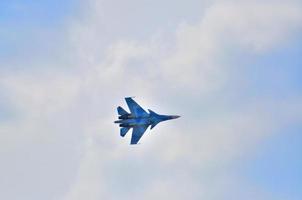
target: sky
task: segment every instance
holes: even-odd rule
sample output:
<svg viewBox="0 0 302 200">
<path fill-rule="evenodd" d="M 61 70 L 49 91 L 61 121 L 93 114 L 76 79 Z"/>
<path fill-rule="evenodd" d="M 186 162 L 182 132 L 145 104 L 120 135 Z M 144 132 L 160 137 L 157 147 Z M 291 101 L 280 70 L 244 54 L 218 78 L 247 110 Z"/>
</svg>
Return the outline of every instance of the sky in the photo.
<svg viewBox="0 0 302 200">
<path fill-rule="evenodd" d="M 62 1 L 2 0 L 0 7 L 0 198 L 10 200 L 52 200 L 147 199 L 238 200 L 242 199 L 277 200 L 298 200 L 302 198 L 302 134 L 302 82 L 301 78 L 302 28 L 302 2 L 298 0 L 204 0 L 173 1 L 145 0 L 72 0 Z M 113 122 L 117 117 L 116 106 L 127 108 L 123 98 L 128 96 L 135 96 L 135 100 L 143 107 L 160 113 L 182 115 L 179 119 L 160 124 L 143 136 L 139 145 L 130 145 L 130 131 L 124 139 L 119 136 L 119 129 Z"/>
</svg>

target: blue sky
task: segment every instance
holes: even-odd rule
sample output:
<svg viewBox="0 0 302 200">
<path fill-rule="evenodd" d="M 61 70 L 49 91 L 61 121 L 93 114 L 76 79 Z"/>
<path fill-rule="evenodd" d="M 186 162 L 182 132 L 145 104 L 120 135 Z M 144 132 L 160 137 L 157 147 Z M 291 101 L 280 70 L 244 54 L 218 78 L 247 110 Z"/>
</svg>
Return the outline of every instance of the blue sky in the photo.
<svg viewBox="0 0 302 200">
<path fill-rule="evenodd" d="M 63 28 L 66 24 L 70 17 L 74 15 L 78 6 L 77 1 L 43 1 L 39 2 L 27 0 L 23 1 L 14 0 L 12 1 L 0 1 L 0 23 L 3 28 L 1 29 L 0 34 L 2 39 L 0 43 L 1 45 L 0 52 L 1 62 L 7 63 L 11 69 L 18 62 L 14 62 L 14 56 L 17 56 L 25 62 L 30 62 L 31 66 L 34 59 L 32 57 L 38 54 L 42 51 L 50 51 L 50 53 L 55 54 L 50 50 L 54 48 L 54 43 L 60 42 L 58 38 L 62 33 Z M 40 54 L 38 57 L 45 56 Z"/>
<path fill-rule="evenodd" d="M 108 1 L 60 1 L 0 1 L 0 8 L 0 106 L 0 174 L 0 199 L 21 199 L 91 200 L 102 199 L 199 199 L 223 200 L 228 199 L 258 199 L 262 200 L 301 199 L 302 136 L 301 69 L 302 37 L 302 4 L 294 0 L 286 2 L 245 0 L 225 2 L 218 0 L 178 2 L 145 1 L 131 0 L 126 3 L 120 0 Z M 143 137 L 140 146 L 128 146 L 130 134 L 123 138 L 119 138 L 119 130 L 112 122 L 115 118 L 115 108 L 119 105 L 126 106 L 122 99 L 126 96 L 136 96 L 136 100 L 144 107 L 163 113 L 174 113 L 182 116 L 177 122 L 159 126 Z"/>
<path fill-rule="evenodd" d="M 300 159 L 300 153 L 302 149 L 301 134 L 302 129 L 301 125 L 289 126 L 279 130 L 277 135 L 270 138 L 259 145 L 254 156 L 246 160 L 242 163 L 238 163 L 240 173 L 261 187 L 279 196 L 284 199 L 301 199 L 301 184 L 302 172 L 301 174 L 302 159 Z M 300 78 L 302 62 L 300 56 L 302 51 L 301 44 L 302 40 L 299 38 L 292 41 L 283 48 L 275 50 L 265 56 L 257 57 L 253 60 L 243 61 L 245 65 L 250 66 L 249 71 L 251 84 L 247 93 L 249 99 L 257 96 L 262 96 L 266 98 L 272 98 L 276 100 L 283 100 L 291 96 L 299 96 L 302 88 L 302 82 Z"/>
<path fill-rule="evenodd" d="M 281 129 L 282 133 L 260 145 L 259 149 L 254 157 L 242 165 L 240 171 L 251 180 L 256 182 L 259 186 L 265 188 L 271 192 L 271 193 L 276 194 L 282 198 L 287 199 L 300 199 L 301 195 L 301 181 L 302 175 L 301 170 L 302 162 L 300 158 L 299 152 L 301 152 L 301 125 L 296 127 L 288 128 L 282 130 Z M 287 134 L 281 134 L 285 132 Z"/>
<path fill-rule="evenodd" d="M 9 25 L 15 28 L 20 27 L 26 28 L 23 26 L 34 25 L 42 27 L 47 27 L 49 28 L 59 24 L 66 20 L 66 18 L 72 14 L 77 5 L 77 1 L 69 1 L 69 0 L 62 2 L 57 0 L 51 1 L 46 1 L 38 2 L 30 0 L 21 1 L 17 0 L 7 1 L 5 0 L 0 2 L 1 10 L 1 23 Z"/>
</svg>

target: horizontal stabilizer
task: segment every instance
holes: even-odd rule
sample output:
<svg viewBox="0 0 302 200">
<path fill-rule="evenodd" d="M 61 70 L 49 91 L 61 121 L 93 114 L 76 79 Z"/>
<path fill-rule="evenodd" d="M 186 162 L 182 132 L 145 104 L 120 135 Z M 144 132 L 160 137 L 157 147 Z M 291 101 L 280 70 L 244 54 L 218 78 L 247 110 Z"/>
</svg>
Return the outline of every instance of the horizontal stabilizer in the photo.
<svg viewBox="0 0 302 200">
<path fill-rule="evenodd" d="M 129 130 L 131 128 L 127 127 L 124 127 L 120 129 L 120 134 L 123 138 Z"/>
<path fill-rule="evenodd" d="M 117 111 L 119 115 L 126 115 L 130 114 L 126 111 L 120 106 L 118 108 L 117 106 Z"/>
</svg>

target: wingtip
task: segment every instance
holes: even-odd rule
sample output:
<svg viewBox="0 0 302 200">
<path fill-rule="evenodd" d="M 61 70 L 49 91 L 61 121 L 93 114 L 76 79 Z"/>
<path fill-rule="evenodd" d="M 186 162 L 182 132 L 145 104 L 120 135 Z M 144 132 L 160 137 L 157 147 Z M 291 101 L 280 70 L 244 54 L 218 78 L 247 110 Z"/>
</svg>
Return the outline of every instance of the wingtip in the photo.
<svg viewBox="0 0 302 200">
<path fill-rule="evenodd" d="M 127 96 L 129 97 L 125 97 L 125 99 L 130 98 L 135 98 L 135 96 Z"/>
</svg>

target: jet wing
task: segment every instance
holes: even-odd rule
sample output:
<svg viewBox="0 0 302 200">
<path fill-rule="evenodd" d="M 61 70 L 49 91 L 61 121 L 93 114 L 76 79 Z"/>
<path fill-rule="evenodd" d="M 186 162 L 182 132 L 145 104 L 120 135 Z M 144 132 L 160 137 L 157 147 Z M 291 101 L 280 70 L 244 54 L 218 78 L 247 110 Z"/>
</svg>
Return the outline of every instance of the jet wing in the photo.
<svg viewBox="0 0 302 200">
<path fill-rule="evenodd" d="M 140 139 L 141 138 L 148 127 L 148 125 L 144 126 L 137 126 L 133 127 L 131 142 L 131 145 L 136 144 L 137 144 Z"/>
<path fill-rule="evenodd" d="M 131 113 L 134 117 L 144 117 L 149 115 L 145 110 L 130 97 L 129 97 L 125 98 L 125 99 Z"/>
</svg>

